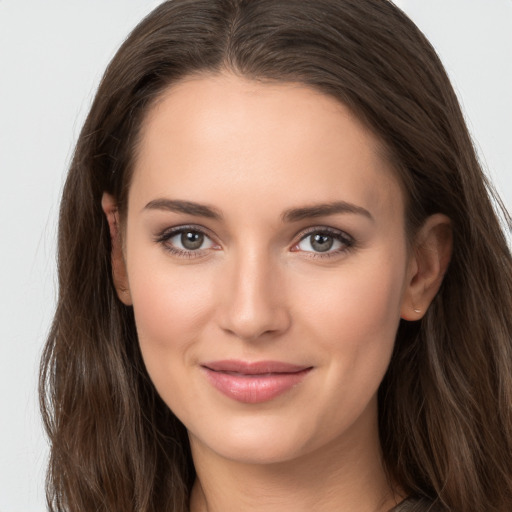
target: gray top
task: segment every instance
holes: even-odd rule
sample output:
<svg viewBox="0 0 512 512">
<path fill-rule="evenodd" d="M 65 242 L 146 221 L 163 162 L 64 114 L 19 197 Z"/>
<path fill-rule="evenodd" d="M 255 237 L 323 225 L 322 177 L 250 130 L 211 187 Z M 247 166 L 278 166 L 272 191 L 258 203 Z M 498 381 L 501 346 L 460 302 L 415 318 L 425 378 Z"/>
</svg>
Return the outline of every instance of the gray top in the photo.
<svg viewBox="0 0 512 512">
<path fill-rule="evenodd" d="M 389 511 L 390 512 L 441 512 L 440 508 L 430 501 L 425 499 L 407 498 Z"/>
</svg>

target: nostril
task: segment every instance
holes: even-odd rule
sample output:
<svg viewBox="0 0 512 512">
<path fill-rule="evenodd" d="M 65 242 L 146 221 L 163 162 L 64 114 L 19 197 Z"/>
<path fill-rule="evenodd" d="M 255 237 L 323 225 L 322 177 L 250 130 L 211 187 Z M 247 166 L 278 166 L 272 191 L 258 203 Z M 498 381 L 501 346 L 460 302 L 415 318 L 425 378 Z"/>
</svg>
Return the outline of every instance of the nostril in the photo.
<svg viewBox="0 0 512 512">
<path fill-rule="evenodd" d="M 221 328 L 227 333 L 238 338 L 249 341 L 278 336 L 288 330 L 290 323 L 290 318 L 288 313 L 283 306 L 269 305 L 265 309 L 253 310 L 243 312 L 234 310 L 226 311 L 221 318 Z"/>
</svg>

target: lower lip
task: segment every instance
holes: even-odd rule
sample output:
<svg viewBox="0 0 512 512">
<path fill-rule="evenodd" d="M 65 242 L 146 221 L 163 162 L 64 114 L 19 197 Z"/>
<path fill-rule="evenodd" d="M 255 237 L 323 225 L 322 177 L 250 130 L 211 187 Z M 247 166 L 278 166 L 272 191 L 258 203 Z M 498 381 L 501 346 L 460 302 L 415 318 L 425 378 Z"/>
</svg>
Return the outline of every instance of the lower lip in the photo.
<svg viewBox="0 0 512 512">
<path fill-rule="evenodd" d="M 275 373 L 248 375 L 218 371 L 214 371 L 208 368 L 202 367 L 208 380 L 215 388 L 228 397 L 242 403 L 260 403 L 269 401 L 286 392 L 301 383 L 312 368 L 308 368 L 297 372 L 287 373 Z"/>
</svg>

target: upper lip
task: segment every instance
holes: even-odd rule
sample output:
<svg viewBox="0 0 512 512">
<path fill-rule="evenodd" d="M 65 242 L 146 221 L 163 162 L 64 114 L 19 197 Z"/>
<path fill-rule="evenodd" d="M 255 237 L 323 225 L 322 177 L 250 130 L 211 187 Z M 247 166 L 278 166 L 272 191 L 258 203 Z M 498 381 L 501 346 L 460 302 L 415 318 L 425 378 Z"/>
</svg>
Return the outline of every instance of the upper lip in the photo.
<svg viewBox="0 0 512 512">
<path fill-rule="evenodd" d="M 203 363 L 201 366 L 213 371 L 222 372 L 230 372 L 248 375 L 254 375 L 280 373 L 295 373 L 306 370 L 311 368 L 311 366 L 299 365 L 277 361 L 258 361 L 252 362 L 237 360 L 221 360 L 219 361 L 212 361 Z"/>
</svg>

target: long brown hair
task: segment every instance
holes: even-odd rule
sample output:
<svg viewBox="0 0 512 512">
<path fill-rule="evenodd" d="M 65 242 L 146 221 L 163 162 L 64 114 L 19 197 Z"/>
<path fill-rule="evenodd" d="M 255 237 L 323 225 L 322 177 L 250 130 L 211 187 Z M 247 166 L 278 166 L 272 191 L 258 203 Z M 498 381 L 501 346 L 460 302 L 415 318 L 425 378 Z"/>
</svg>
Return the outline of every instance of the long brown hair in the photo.
<svg viewBox="0 0 512 512">
<path fill-rule="evenodd" d="M 228 70 L 253 79 L 304 83 L 345 103 L 380 138 L 406 192 L 409 237 L 432 213 L 444 213 L 452 220 L 454 240 L 453 257 L 442 287 L 422 321 L 401 323 L 393 356 L 379 393 L 379 425 L 385 464 L 392 480 L 409 494 L 435 501 L 442 510 L 501 512 L 512 510 L 512 258 L 497 214 L 508 231 L 512 223 L 484 178 L 454 93 L 438 56 L 418 28 L 388 0 L 176 0 L 163 3 L 134 29 L 108 67 L 79 138 L 63 194 L 60 215 L 58 260 L 59 294 L 57 309 L 42 361 L 40 387 L 43 416 L 51 444 L 47 491 L 50 510 L 76 512 L 185 511 L 195 475 L 185 429 L 158 396 L 141 361 L 132 309 L 119 302 L 112 284 L 109 230 L 100 205 L 104 190 L 114 195 L 123 213 L 141 124 L 147 110 L 164 89 L 192 73 Z"/>
</svg>

